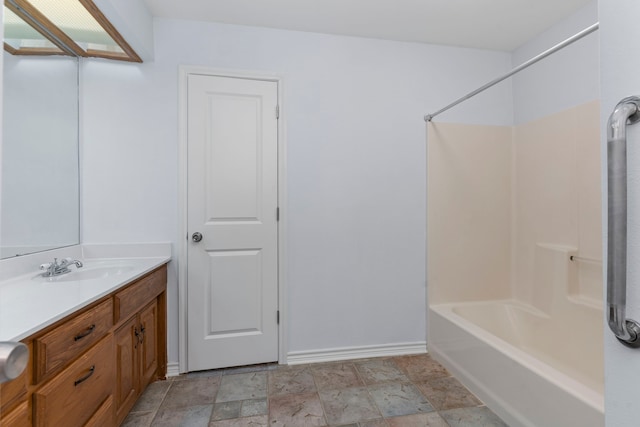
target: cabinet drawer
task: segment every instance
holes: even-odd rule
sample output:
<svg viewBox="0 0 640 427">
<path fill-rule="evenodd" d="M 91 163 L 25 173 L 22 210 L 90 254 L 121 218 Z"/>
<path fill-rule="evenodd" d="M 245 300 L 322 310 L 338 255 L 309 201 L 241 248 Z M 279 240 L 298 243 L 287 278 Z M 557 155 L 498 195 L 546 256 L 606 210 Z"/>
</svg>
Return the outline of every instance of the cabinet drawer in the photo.
<svg viewBox="0 0 640 427">
<path fill-rule="evenodd" d="M 126 319 L 140 310 L 147 302 L 156 297 L 165 289 L 167 279 L 166 266 L 164 266 L 137 281 L 125 289 L 119 292 L 115 296 L 115 323 Z"/>
<path fill-rule="evenodd" d="M 110 298 L 95 307 L 79 314 L 66 321 L 62 324 L 34 341 L 35 359 L 36 363 L 35 372 L 35 383 L 42 381 L 63 367 L 103 337 L 113 325 L 113 303 Z"/>
<path fill-rule="evenodd" d="M 12 411 L 7 414 L 0 417 L 0 425 L 8 427 L 31 427 L 31 414 L 30 407 L 28 402 L 24 402 Z"/>
<path fill-rule="evenodd" d="M 98 412 L 101 406 L 112 394 L 114 369 L 114 347 L 113 335 L 111 333 L 99 343 L 81 356 L 67 368 L 33 394 L 35 426 L 62 426 L 69 427 L 82 426 Z"/>
<path fill-rule="evenodd" d="M 83 427 L 112 427 L 114 424 L 114 416 L 113 397 L 109 395 L 109 397 L 98 409 L 94 414 L 87 422 Z"/>
</svg>

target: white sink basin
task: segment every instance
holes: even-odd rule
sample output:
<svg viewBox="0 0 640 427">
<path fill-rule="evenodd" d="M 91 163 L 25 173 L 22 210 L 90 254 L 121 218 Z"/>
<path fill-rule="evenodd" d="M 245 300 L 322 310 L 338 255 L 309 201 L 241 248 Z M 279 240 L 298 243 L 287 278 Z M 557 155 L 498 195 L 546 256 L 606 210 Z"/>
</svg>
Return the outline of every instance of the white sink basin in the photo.
<svg viewBox="0 0 640 427">
<path fill-rule="evenodd" d="M 71 282 L 89 280 L 96 280 L 126 274 L 132 271 L 135 267 L 129 263 L 123 262 L 96 262 L 98 263 L 85 264 L 85 266 L 78 269 L 72 268 L 72 272 L 52 277 L 44 277 L 40 275 L 33 278 L 49 282 Z"/>
</svg>

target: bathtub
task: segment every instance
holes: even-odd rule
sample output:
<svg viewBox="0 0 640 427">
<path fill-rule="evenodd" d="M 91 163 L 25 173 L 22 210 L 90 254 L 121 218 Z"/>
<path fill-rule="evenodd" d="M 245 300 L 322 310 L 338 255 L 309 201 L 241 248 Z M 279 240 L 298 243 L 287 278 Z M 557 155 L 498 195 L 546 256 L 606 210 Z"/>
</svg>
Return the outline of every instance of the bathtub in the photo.
<svg viewBox="0 0 640 427">
<path fill-rule="evenodd" d="M 601 309 L 577 303 L 564 305 L 562 312 L 552 317 L 533 307 L 514 300 L 432 305 L 429 309 L 429 323 L 428 348 L 432 356 L 446 367 L 511 427 L 604 427 L 603 370 L 603 318 Z"/>
</svg>

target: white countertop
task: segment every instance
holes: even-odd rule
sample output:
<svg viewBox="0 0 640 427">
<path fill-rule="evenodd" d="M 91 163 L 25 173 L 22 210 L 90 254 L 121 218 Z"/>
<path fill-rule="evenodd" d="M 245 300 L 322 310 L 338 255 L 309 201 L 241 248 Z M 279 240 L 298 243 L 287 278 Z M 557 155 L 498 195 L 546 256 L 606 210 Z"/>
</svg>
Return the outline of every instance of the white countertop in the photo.
<svg viewBox="0 0 640 427">
<path fill-rule="evenodd" d="M 84 266 L 76 271 L 76 266 L 71 266 L 72 272 L 52 278 L 40 277 L 41 271 L 35 271 L 8 279 L 0 282 L 0 341 L 19 341 L 52 324 L 70 314 L 82 308 L 166 263 L 170 260 L 170 256 L 158 256 L 156 257 L 101 258 L 82 259 Z"/>
</svg>

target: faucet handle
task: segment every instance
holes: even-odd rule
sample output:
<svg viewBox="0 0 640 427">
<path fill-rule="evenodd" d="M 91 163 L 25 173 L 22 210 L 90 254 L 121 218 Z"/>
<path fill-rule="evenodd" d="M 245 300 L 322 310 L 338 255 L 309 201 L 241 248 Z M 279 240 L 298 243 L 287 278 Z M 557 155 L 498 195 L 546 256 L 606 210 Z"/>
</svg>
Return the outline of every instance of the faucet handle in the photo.
<svg viewBox="0 0 640 427">
<path fill-rule="evenodd" d="M 46 270 L 50 268 L 52 264 L 52 263 L 48 262 L 50 263 L 44 263 L 39 266 L 39 269 L 42 270 Z"/>
</svg>

